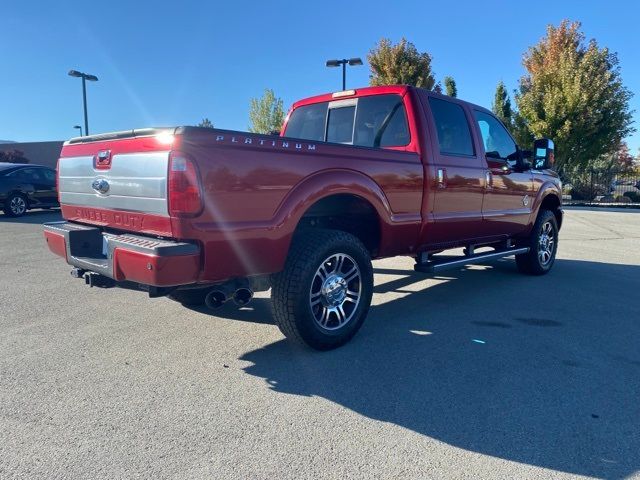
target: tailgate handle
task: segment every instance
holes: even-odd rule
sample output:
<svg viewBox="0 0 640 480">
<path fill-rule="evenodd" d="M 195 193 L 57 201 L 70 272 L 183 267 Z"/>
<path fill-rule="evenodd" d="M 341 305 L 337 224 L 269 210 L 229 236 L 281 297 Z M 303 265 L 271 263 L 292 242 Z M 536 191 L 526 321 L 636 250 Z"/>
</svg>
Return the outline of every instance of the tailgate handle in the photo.
<svg viewBox="0 0 640 480">
<path fill-rule="evenodd" d="M 100 150 L 94 158 L 96 168 L 109 168 L 111 164 L 111 150 Z"/>
</svg>

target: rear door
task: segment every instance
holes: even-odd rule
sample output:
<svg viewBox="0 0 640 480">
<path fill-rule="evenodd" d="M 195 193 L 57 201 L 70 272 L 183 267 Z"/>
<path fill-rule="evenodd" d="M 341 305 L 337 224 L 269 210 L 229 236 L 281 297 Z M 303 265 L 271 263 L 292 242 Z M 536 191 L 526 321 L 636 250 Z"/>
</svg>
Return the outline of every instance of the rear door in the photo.
<svg viewBox="0 0 640 480">
<path fill-rule="evenodd" d="M 17 188 L 25 193 L 28 197 L 30 206 L 35 206 L 48 203 L 48 189 L 46 185 L 46 181 L 41 168 L 33 167 L 27 167 L 15 171 L 10 175 L 14 177 L 17 184 Z"/>
<path fill-rule="evenodd" d="M 470 112 L 460 103 L 424 94 L 422 100 L 426 111 L 432 114 L 427 116 L 433 133 L 431 139 L 433 156 L 431 164 L 435 178 L 430 187 L 435 192 L 432 210 L 433 221 L 426 235 L 427 244 L 458 244 L 481 235 L 482 215 L 482 205 L 485 181 L 485 172 L 484 163 L 475 148 L 470 123 Z"/>
<path fill-rule="evenodd" d="M 494 236 L 514 235 L 523 231 L 528 224 L 535 195 L 531 170 L 521 170 L 518 159 L 519 153 L 516 143 L 501 122 L 494 116 L 487 112 L 474 109 L 475 125 L 482 140 L 481 147 L 487 170 L 488 180 L 482 208 L 483 218 L 483 230 L 487 235 Z"/>
<path fill-rule="evenodd" d="M 57 204 L 56 175 L 56 173 L 54 170 L 47 168 L 40 168 L 39 171 L 40 176 L 42 179 L 42 196 L 43 202 L 48 204 L 53 205 Z"/>
</svg>

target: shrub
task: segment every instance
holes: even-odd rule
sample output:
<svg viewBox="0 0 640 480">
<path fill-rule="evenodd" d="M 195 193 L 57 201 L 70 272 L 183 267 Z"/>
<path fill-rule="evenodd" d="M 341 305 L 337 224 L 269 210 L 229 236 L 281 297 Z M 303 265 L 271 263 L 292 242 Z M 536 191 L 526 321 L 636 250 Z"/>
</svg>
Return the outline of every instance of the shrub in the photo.
<svg viewBox="0 0 640 480">
<path fill-rule="evenodd" d="M 574 200 L 584 200 L 591 201 L 597 196 L 604 195 L 609 192 L 607 188 L 604 184 L 596 183 L 591 184 L 591 181 L 584 181 L 581 179 L 579 179 L 573 183 L 570 193 Z"/>
</svg>

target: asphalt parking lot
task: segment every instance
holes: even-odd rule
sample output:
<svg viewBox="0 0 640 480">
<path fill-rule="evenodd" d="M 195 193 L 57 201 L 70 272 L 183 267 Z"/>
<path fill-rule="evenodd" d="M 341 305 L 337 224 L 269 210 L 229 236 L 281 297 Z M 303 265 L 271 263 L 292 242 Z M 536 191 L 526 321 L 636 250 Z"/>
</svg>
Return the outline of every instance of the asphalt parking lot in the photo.
<svg viewBox="0 0 640 480">
<path fill-rule="evenodd" d="M 242 311 L 228 306 L 216 312 L 188 309 L 167 299 L 148 299 L 143 291 L 89 288 L 69 275 L 69 267 L 45 248 L 40 223 L 57 219 L 58 213 L 32 212 L 18 221 L 0 215 L 0 478 L 236 478 L 240 479 L 323 478 L 559 478 L 579 476 L 613 478 L 640 477 L 640 211 L 613 212 L 574 210 L 566 212 L 557 263 L 549 276 L 536 278 L 519 275 L 511 259 L 457 270 L 435 277 L 413 274 L 411 258 L 377 261 L 374 303 L 365 326 L 350 344 L 333 352 L 319 353 L 298 348 L 285 341 L 271 319 L 268 299 L 263 295 Z"/>
</svg>

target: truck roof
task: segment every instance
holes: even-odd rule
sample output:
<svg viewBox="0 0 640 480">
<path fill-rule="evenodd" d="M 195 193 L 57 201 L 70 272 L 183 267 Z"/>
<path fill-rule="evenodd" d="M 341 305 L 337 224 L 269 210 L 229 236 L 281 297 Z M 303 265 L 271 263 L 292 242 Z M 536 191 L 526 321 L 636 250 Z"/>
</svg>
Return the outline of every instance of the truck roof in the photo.
<svg viewBox="0 0 640 480">
<path fill-rule="evenodd" d="M 395 94 L 404 95 L 409 89 L 414 88 L 408 85 L 386 85 L 384 86 L 378 86 L 366 87 L 322 94 L 310 97 L 296 101 L 292 106 L 294 109 L 300 106 L 346 98 L 363 96 L 375 94 Z"/>
<path fill-rule="evenodd" d="M 407 85 L 386 85 L 382 86 L 373 86 L 358 88 L 335 92 L 327 93 L 305 98 L 297 101 L 291 107 L 292 110 L 302 106 L 317 103 L 343 99 L 370 95 L 387 94 L 394 94 L 403 95 L 412 90 L 421 90 L 428 95 L 446 100 L 468 105 L 475 109 L 490 112 L 488 109 L 482 106 L 468 102 L 456 97 L 452 97 L 429 90 Z"/>
</svg>

